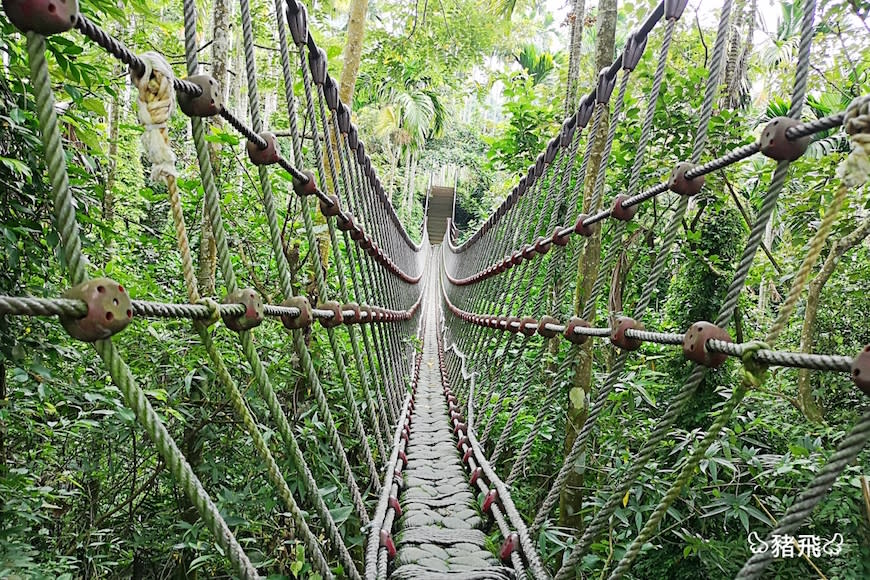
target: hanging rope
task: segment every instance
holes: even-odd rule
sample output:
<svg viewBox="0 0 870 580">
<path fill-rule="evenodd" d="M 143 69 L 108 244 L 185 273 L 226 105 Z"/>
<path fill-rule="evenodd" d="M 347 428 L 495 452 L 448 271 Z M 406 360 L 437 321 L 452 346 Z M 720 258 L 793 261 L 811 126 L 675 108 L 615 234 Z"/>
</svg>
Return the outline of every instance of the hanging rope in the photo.
<svg viewBox="0 0 870 580">
<path fill-rule="evenodd" d="M 146 154 L 152 162 L 151 180 L 165 182 L 170 194 L 170 204 L 182 259 L 182 266 L 189 299 L 195 303 L 200 301 L 176 179 L 175 155 L 170 148 L 166 124 L 174 108 L 174 93 L 171 68 L 163 57 L 155 53 L 146 53 L 140 57 L 146 66 L 141 77 L 132 71 L 133 84 L 138 87 L 138 116 L 145 129 L 142 139 Z M 315 567 L 324 578 L 333 578 L 332 573 L 316 538 L 312 533 L 251 412 L 214 343 L 206 324 L 194 324 L 214 366 L 214 370 L 227 393 L 234 412 L 239 416 L 261 459 L 266 463 L 268 476 L 284 506 L 290 512 L 296 531 L 301 531 L 306 548 L 313 557 Z M 214 300 L 208 300 L 205 304 L 211 311 L 210 322 L 219 319 L 218 305 Z"/>
<path fill-rule="evenodd" d="M 161 421 L 110 340 L 101 340 L 94 345 L 123 395 L 127 406 L 131 408 L 148 435 L 155 445 L 175 478 L 231 562 L 236 573 L 244 579 L 257 579 L 259 575 Z M 31 76 L 36 96 L 37 111 L 53 196 L 55 222 L 62 241 L 62 248 L 72 283 L 79 284 L 87 280 L 86 261 L 81 251 L 81 242 L 67 173 L 66 162 L 45 55 L 45 38 L 30 31 L 27 35 L 27 46 Z"/>
</svg>

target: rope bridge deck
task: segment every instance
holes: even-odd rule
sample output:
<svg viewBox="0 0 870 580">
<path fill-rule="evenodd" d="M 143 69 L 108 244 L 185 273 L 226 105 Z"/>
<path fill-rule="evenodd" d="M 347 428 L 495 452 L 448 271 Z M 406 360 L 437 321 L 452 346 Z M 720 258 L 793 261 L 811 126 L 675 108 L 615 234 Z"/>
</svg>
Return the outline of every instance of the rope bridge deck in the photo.
<svg viewBox="0 0 870 580">
<path fill-rule="evenodd" d="M 196 2 L 183 0 L 187 78 L 179 80 L 161 54 L 135 54 L 68 2 L 58 5 L 30 0 L 11 0 L 3 5 L 9 18 L 25 35 L 55 219 L 72 288 L 62 297 L 0 296 L 0 315 L 57 316 L 72 337 L 94 345 L 129 406 L 239 577 L 261 577 L 145 394 L 111 337 L 139 318 L 187 318 L 208 355 L 208 362 L 266 471 L 282 511 L 291 515 L 295 539 L 304 544 L 310 567 L 324 578 L 414 578 L 571 578 L 595 541 L 617 522 L 611 518 L 649 462 L 657 456 L 708 370 L 735 356 L 743 366 L 738 385 L 728 392 L 706 431 L 676 467 L 673 482 L 611 570 L 610 580 L 626 575 L 749 390 L 761 385 L 771 364 L 850 374 L 856 386 L 870 395 L 870 346 L 854 356 L 796 353 L 774 347 L 789 320 L 848 193 L 864 185 L 870 150 L 870 99 L 860 96 L 846 111 L 802 123 L 816 2 L 805 0 L 790 113 L 769 123 L 760 137 L 709 160 L 705 154 L 731 18 L 731 0 L 724 0 L 695 133 L 687 137 L 693 153 L 659 183 L 645 187 L 641 177 L 673 34 L 687 2 L 660 2 L 629 36 L 625 47 L 502 203 L 468 239 L 459 244 L 445 190 L 435 194 L 418 244 L 401 224 L 328 70 L 326 55 L 311 36 L 305 7 L 295 0 L 276 0 L 271 14 L 281 63 L 291 139 L 285 153 L 261 119 L 249 0 L 240 0 L 250 122 L 220 104 L 214 79 L 199 73 Z M 45 36 L 75 30 L 130 67 L 154 181 L 166 183 L 188 302 L 132 300 L 128 289 L 109 278 L 94 278 L 83 248 L 47 62 Z M 715 322 L 699 321 L 681 333 L 646 329 L 642 320 L 672 263 L 671 254 L 691 198 L 702 190 L 705 177 L 760 153 L 774 161 L 767 190 Z M 537 543 L 614 390 L 625 375 L 627 362 L 646 342 L 681 348 L 694 370 L 664 410 L 646 409 L 655 420 L 622 475 L 590 502 L 591 519 L 557 564 L 541 560 Z M 733 343 L 727 329 L 793 161 L 804 153 L 812 135 L 842 126 L 853 146 L 840 171 L 840 185 L 816 232 L 764 342 Z M 266 305 L 254 290 L 239 287 L 205 137 L 205 118 L 219 116 L 245 137 L 249 159 L 255 165 L 282 302 Z M 320 482 L 283 408 L 253 335 L 266 320 L 281 320 L 325 427 L 323 436 L 348 494 L 353 523 L 338 524 L 319 491 Z M 511 486 L 524 475 L 534 442 L 565 392 L 565 376 L 582 349 L 605 337 L 615 353 L 588 406 L 588 415 L 540 503 L 521 513 L 511 497 Z M 167 123 L 176 102 L 190 120 L 206 208 L 227 293 L 220 304 L 197 287 Z M 595 310 L 629 234 L 627 226 L 644 203 L 661 195 L 672 199 L 649 273 L 632 308 L 610 309 L 599 323 Z M 631 82 L 651 34 L 661 34 L 655 74 L 643 88 L 646 111 L 625 191 L 605 203 L 611 149 Z M 328 247 L 333 268 L 313 268 L 316 304 L 309 304 L 287 264 L 272 178 L 275 165 L 290 173 L 313 263 L 323 264 L 322 247 Z M 870 412 L 865 412 L 769 534 L 794 534 L 870 438 Z M 596 252 L 602 223 L 609 227 L 600 266 L 583 304 L 570 308 L 565 272 L 573 272 L 586 246 Z M 220 320 L 236 336 L 256 389 L 242 390 L 213 338 Z M 339 401 L 325 390 L 304 333 L 319 332 L 340 385 Z M 758 579 L 773 559 L 769 552 L 750 557 L 737 577 Z M 540 410 L 522 441 L 517 441 L 519 415 L 538 392 Z M 363 557 L 344 542 L 350 525 L 367 530 Z M 325 217 L 330 245 L 320 245 L 312 216 L 316 206 Z M 587 180 L 593 143 L 604 137 L 603 159 Z M 583 183 L 592 183 L 591 200 L 583 207 Z M 260 417 L 245 397 L 262 397 Z M 311 134 L 310 146 L 303 150 L 300 124 Z M 279 436 L 266 438 L 262 425 L 272 424 Z M 276 448 L 290 458 L 284 464 L 275 459 Z"/>
<path fill-rule="evenodd" d="M 426 300 L 422 355 L 414 388 L 414 406 L 410 422 L 410 435 L 404 449 L 407 463 L 402 472 L 401 494 L 397 497 L 402 514 L 398 519 L 397 553 L 392 579 L 426 579 L 449 578 L 460 580 L 478 580 L 514 578 L 513 569 L 503 566 L 485 546 L 486 536 L 474 493 L 461 462 L 461 445 L 457 445 L 457 436 L 463 435 L 461 423 L 455 428 L 448 413 L 448 389 L 444 388 L 441 373 L 443 357 L 437 335 L 439 316 L 437 289 L 429 287 L 432 298 Z M 430 276 L 430 282 L 437 283 L 437 277 Z"/>
</svg>

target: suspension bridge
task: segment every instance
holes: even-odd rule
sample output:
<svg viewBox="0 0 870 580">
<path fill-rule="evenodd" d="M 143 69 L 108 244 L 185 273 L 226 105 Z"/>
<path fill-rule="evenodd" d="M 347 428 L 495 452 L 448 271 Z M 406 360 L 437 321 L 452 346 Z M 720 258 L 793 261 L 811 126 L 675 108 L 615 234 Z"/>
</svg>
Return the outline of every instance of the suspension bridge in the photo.
<svg viewBox="0 0 870 580">
<path fill-rule="evenodd" d="M 149 378 L 134 376 L 111 337 L 120 332 L 140 332 L 150 318 L 189 318 L 220 386 L 257 452 L 251 469 L 263 469 L 314 570 L 324 578 L 574 578 L 581 559 L 615 521 L 612 516 L 648 463 L 656 458 L 708 370 L 736 357 L 744 371 L 708 429 L 676 466 L 672 483 L 625 552 L 606 571 L 611 580 L 626 576 L 748 391 L 761 384 L 770 365 L 848 374 L 856 387 L 870 396 L 870 346 L 852 356 L 798 353 L 775 349 L 848 193 L 866 183 L 870 125 L 870 97 L 856 98 L 847 110 L 808 122 L 801 121 L 817 3 L 805 0 L 789 114 L 771 121 L 758 138 L 714 158 L 708 152 L 708 133 L 724 58 L 732 1 L 723 2 L 695 133 L 677 137 L 692 145 L 692 155 L 651 186 L 641 178 L 674 31 L 687 2 L 667 0 L 657 5 L 629 35 L 624 48 L 488 220 L 464 240 L 451 222 L 453 190 L 434 190 L 418 244 L 402 226 L 328 69 L 326 55 L 311 36 L 305 7 L 295 0 L 276 0 L 271 14 L 282 68 L 290 138 L 284 149 L 262 121 L 249 0 L 239 0 L 249 106 L 246 120 L 222 105 L 214 79 L 199 70 L 195 2 L 183 0 L 187 76 L 179 79 L 159 53 L 136 54 L 92 20 L 71 0 L 5 0 L 7 18 L 24 33 L 51 190 L 51 203 L 71 288 L 62 297 L 0 296 L 0 315 L 57 317 L 72 339 L 92 344 L 139 422 L 240 578 L 261 577 L 148 399 L 142 386 Z M 187 296 L 160 302 L 137 300 L 118 282 L 97 276 L 83 251 L 54 94 L 47 67 L 45 36 L 62 34 L 97 45 L 129 67 L 153 178 L 167 186 Z M 768 187 L 715 322 L 698 321 L 680 334 L 645 328 L 642 320 L 662 279 L 669 275 L 681 220 L 709 174 L 759 155 L 770 159 Z M 559 497 L 629 359 L 650 343 L 678 348 L 695 367 L 664 411 L 647 410 L 656 420 L 643 443 L 555 568 L 539 555 L 538 535 L 555 514 Z M 839 128 L 852 140 L 852 152 L 840 167 L 839 184 L 764 341 L 734 343 L 727 329 L 792 163 L 803 155 L 814 133 Z M 283 302 L 267 305 L 253 289 L 239 287 L 206 141 L 204 118 L 219 116 L 244 137 L 257 175 Z M 512 485 L 524 475 L 534 441 L 551 417 L 541 412 L 522 442 L 516 442 L 517 420 L 535 386 L 546 385 L 544 410 L 564 397 L 562 378 L 581 344 L 590 341 L 615 353 L 605 379 L 597 384 L 586 420 L 536 510 L 521 514 L 511 497 Z M 282 323 L 323 422 L 328 442 L 366 538 L 362 550 L 349 545 L 319 491 L 307 448 L 298 440 L 254 339 L 258 325 Z M 204 199 L 227 295 L 219 302 L 198 289 L 167 123 L 176 108 L 189 117 Z M 631 307 L 596 318 L 594 311 L 636 213 L 659 196 L 674 200 L 658 234 L 652 267 Z M 316 305 L 300 294 L 287 262 L 272 181 L 275 167 L 288 172 L 306 210 L 301 212 L 308 247 L 318 254 L 312 203 L 326 216 L 332 263 L 330 273 L 315 267 Z M 795 534 L 870 437 L 870 412 L 865 412 L 767 536 Z M 612 146 L 629 90 L 636 92 L 646 108 L 626 191 L 605 200 Z M 610 229 L 598 274 L 582 312 L 566 317 L 560 303 L 566 272 L 573 272 L 584 243 L 603 227 Z M 310 331 L 323 337 L 340 381 L 342 406 L 328 398 L 304 335 Z M 216 332 L 236 334 L 257 391 L 244 395 L 213 338 Z M 543 362 L 549 349 L 568 350 L 561 367 L 544 362 L 517 386 L 506 371 L 520 364 L 521 353 L 534 351 Z M 601 132 L 606 143 L 587 208 L 578 194 L 590 165 L 591 146 Z M 740 579 L 760 578 L 773 559 L 770 551 L 753 554 L 738 573 Z M 631 75 L 644 57 L 657 64 L 649 84 Z M 262 396 L 269 416 L 255 416 L 244 397 Z M 657 55 L 645 50 L 650 36 L 659 35 Z M 314 134 L 304 151 L 300 126 Z M 267 441 L 267 426 L 279 435 Z"/>
</svg>

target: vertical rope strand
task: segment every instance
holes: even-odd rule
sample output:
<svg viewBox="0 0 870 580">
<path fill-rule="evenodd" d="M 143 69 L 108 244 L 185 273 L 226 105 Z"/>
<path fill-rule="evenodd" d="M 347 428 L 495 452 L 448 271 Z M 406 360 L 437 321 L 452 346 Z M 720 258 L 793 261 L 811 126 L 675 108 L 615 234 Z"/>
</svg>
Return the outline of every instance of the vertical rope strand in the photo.
<svg viewBox="0 0 870 580">
<path fill-rule="evenodd" d="M 259 575 L 160 419 L 151 406 L 141 388 L 137 385 L 129 368 L 120 356 L 110 339 L 95 342 L 95 348 L 100 355 L 129 407 L 154 443 L 175 478 L 229 559 L 236 573 L 244 579 L 258 579 Z M 65 157 L 45 55 L 45 38 L 39 34 L 27 32 L 27 45 L 29 66 L 35 92 L 37 112 L 52 190 L 54 219 L 62 241 L 62 249 L 72 283 L 79 284 L 87 280 L 86 262 L 81 250 L 81 242 L 69 183 Z"/>
</svg>

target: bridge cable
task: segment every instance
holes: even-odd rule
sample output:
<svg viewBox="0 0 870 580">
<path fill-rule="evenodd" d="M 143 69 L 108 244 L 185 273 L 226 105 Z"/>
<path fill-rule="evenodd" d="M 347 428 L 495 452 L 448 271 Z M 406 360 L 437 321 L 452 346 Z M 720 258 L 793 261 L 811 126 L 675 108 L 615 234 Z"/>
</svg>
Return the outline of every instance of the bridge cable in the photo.
<svg viewBox="0 0 870 580">
<path fill-rule="evenodd" d="M 144 126 L 143 141 L 146 145 L 146 153 L 152 162 L 152 180 L 162 181 L 166 184 L 181 257 L 183 273 L 189 299 L 193 303 L 199 303 L 201 299 L 198 289 L 176 180 L 175 157 L 169 146 L 166 123 L 175 103 L 171 69 L 163 57 L 154 53 L 147 53 L 141 56 L 147 67 L 140 78 L 133 73 L 133 80 L 139 91 L 139 117 Z M 207 324 L 196 322 L 194 326 L 214 366 L 214 370 L 225 389 L 235 412 L 240 418 L 258 453 L 267 466 L 267 473 L 285 508 L 291 513 L 295 528 L 301 530 L 306 547 L 311 553 L 319 573 L 331 578 L 329 567 L 321 552 L 317 541 L 308 526 L 252 414 L 213 341 Z M 216 302 L 208 298 L 208 302 L 215 311 L 215 319 L 219 319 Z M 154 117 L 155 109 L 162 114 L 158 119 Z"/>
<path fill-rule="evenodd" d="M 169 469 L 229 559 L 236 573 L 244 579 L 257 579 L 259 575 L 216 507 L 136 381 L 110 339 L 102 339 L 93 344 L 102 358 L 116 384 L 148 435 L 158 449 Z M 61 245 L 71 282 L 76 286 L 87 281 L 86 260 L 81 250 L 80 234 L 69 184 L 66 162 L 45 55 L 45 37 L 34 32 L 27 32 L 26 37 L 31 77 L 34 85 L 41 137 L 44 145 L 53 197 L 53 208 L 55 223 L 61 238 Z"/>
</svg>

